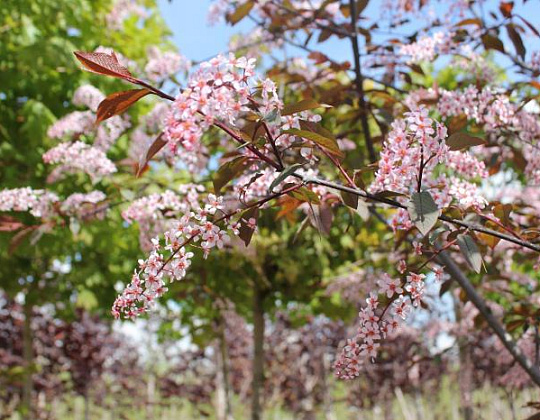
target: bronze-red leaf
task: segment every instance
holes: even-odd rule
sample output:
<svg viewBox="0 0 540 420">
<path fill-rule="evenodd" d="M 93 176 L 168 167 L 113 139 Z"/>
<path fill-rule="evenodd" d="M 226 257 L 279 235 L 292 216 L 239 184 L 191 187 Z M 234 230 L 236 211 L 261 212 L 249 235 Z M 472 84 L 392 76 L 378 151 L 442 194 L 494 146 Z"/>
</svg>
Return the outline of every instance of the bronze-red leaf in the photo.
<svg viewBox="0 0 540 420">
<path fill-rule="evenodd" d="M 129 107 L 142 98 L 152 92 L 147 89 L 134 89 L 132 90 L 117 92 L 110 95 L 98 105 L 96 123 L 99 123 L 113 116 L 118 115 L 126 111 Z"/>
</svg>

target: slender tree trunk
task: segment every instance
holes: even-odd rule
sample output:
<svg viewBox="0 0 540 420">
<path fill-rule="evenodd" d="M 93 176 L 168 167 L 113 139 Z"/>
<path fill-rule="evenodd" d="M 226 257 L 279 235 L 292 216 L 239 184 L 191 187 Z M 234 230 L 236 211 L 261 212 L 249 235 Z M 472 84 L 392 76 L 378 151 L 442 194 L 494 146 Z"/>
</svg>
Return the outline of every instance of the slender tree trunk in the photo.
<svg viewBox="0 0 540 420">
<path fill-rule="evenodd" d="M 505 389 L 504 390 L 510 411 L 512 416 L 512 420 L 517 420 L 517 416 L 515 408 L 514 400 L 514 396 L 512 390 L 509 391 Z"/>
<path fill-rule="evenodd" d="M 217 372 L 216 373 L 216 414 L 218 420 L 233 420 L 231 401 L 229 376 L 229 361 L 227 348 L 227 344 L 225 338 L 225 327 L 223 318 L 220 317 L 218 328 L 218 345 L 216 351 Z"/>
<path fill-rule="evenodd" d="M 23 327 L 23 356 L 25 364 L 22 405 L 23 420 L 32 420 L 32 400 L 33 382 L 32 375 L 33 353 L 33 342 L 31 325 L 32 317 L 32 311 L 33 307 L 27 294 L 25 299 L 24 310 L 24 315 L 25 315 Z"/>
<path fill-rule="evenodd" d="M 88 387 L 85 391 L 84 396 L 84 419 L 86 420 L 90 420 L 90 402 L 89 395 L 89 390 Z"/>
<path fill-rule="evenodd" d="M 264 382 L 264 338 L 265 332 L 264 311 L 263 304 L 264 296 L 263 292 L 258 285 L 255 285 L 253 295 L 253 324 L 254 328 L 253 335 L 254 341 L 252 365 L 252 370 L 253 374 L 252 385 L 251 420 L 261 420 L 263 411 L 262 404 L 262 398 Z"/>
<path fill-rule="evenodd" d="M 155 375 L 152 370 L 149 375 L 147 385 L 147 395 L 146 414 L 148 420 L 155 420 L 155 396 L 156 380 Z"/>
<path fill-rule="evenodd" d="M 332 387 L 329 383 L 327 373 L 331 369 L 330 362 L 323 352 L 322 361 L 323 367 L 321 375 L 321 385 L 323 388 L 323 405 L 325 417 L 326 420 L 337 420 L 334 412 L 333 402 Z"/>
<path fill-rule="evenodd" d="M 472 368 L 473 370 L 471 349 L 466 337 L 458 337 L 459 365 L 458 383 L 460 403 L 460 410 L 463 420 L 473 420 L 473 404 L 472 399 L 473 387 Z M 458 299 L 454 298 L 454 310 L 457 322 L 461 321 L 462 317 L 461 305 Z"/>
<path fill-rule="evenodd" d="M 465 420 L 473 420 L 473 403 L 472 399 L 473 393 L 473 386 L 472 369 L 473 369 L 471 357 L 471 350 L 466 338 L 461 338 L 458 343 L 459 348 L 460 370 L 458 380 L 460 394 L 462 418 Z"/>
</svg>

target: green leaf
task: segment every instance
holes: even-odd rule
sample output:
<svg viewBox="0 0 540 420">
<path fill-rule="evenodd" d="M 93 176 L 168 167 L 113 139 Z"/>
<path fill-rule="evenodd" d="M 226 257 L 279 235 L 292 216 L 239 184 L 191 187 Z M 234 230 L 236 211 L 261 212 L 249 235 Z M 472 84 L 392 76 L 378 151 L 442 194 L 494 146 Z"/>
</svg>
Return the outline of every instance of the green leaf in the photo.
<svg viewBox="0 0 540 420">
<path fill-rule="evenodd" d="M 318 195 L 316 193 L 309 189 L 305 187 L 302 187 L 289 193 L 289 195 L 290 195 L 298 200 L 305 202 L 308 202 L 314 204 L 320 204 L 320 199 Z"/>
<path fill-rule="evenodd" d="M 463 132 L 458 132 L 453 134 L 446 140 L 446 144 L 449 146 L 450 150 L 455 151 L 462 150 L 471 147 L 480 145 L 484 145 L 487 143 L 484 139 L 477 137 L 471 136 L 470 134 Z"/>
<path fill-rule="evenodd" d="M 281 112 L 281 115 L 284 116 L 295 114 L 304 111 L 317 108 L 321 106 L 319 103 L 312 99 L 306 99 L 296 103 L 285 106 Z"/>
<path fill-rule="evenodd" d="M 423 192 L 413 194 L 410 201 L 407 206 L 408 212 L 413 223 L 423 235 L 426 235 L 433 227 L 436 223 L 440 214 L 440 211 L 437 206 L 430 193 L 426 191 L 421 191 Z"/>
<path fill-rule="evenodd" d="M 245 169 L 245 164 L 248 158 L 244 156 L 241 156 L 227 162 L 220 167 L 217 172 L 213 180 L 214 190 L 216 194 L 219 194 L 221 189 L 229 182 L 239 174 L 241 170 Z"/>
<path fill-rule="evenodd" d="M 482 265 L 482 257 L 480 252 L 475 242 L 470 236 L 466 235 L 458 235 L 457 242 L 459 247 L 466 260 L 471 267 L 475 272 L 480 273 Z"/>
<path fill-rule="evenodd" d="M 283 130 L 283 134 L 284 133 L 295 135 L 312 141 L 322 148 L 333 154 L 337 156 L 342 156 L 342 152 L 340 151 L 336 140 L 311 131 L 295 129 Z"/>
<path fill-rule="evenodd" d="M 302 167 L 302 165 L 298 163 L 286 168 L 281 172 L 279 174 L 276 178 L 271 184 L 269 188 L 269 189 L 270 194 L 274 189 L 277 186 L 282 182 L 289 176 L 293 174 L 298 168 Z"/>
</svg>

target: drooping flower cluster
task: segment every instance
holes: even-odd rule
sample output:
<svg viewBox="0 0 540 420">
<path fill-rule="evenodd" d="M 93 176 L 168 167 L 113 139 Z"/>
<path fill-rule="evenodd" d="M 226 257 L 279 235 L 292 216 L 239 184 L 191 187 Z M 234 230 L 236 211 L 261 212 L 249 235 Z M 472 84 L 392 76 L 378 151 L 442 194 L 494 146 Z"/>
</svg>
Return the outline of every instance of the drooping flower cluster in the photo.
<svg viewBox="0 0 540 420">
<path fill-rule="evenodd" d="M 73 172 L 82 171 L 86 173 L 95 181 L 102 177 L 109 175 L 117 171 L 113 162 L 107 158 L 104 152 L 99 149 L 77 140 L 75 143 L 62 143 L 46 152 L 43 156 L 44 162 L 50 164 L 61 164 L 60 171 L 69 173 Z"/>
<path fill-rule="evenodd" d="M 508 96 L 498 93 L 493 89 L 489 87 L 480 90 L 475 86 L 469 86 L 463 90 L 449 91 L 442 89 L 434 90 L 430 89 L 414 92 L 409 96 L 409 105 L 414 106 L 421 100 L 425 98 L 438 99 L 436 109 L 444 118 L 464 116 L 482 127 L 490 140 L 500 145 L 504 154 L 510 158 L 513 152 L 511 148 L 506 148 L 505 133 L 509 136 L 513 145 L 520 146 L 527 163 L 525 173 L 534 184 L 540 184 L 540 152 L 538 148 L 538 142 L 540 138 L 540 124 L 537 111 L 522 108 L 511 102 Z"/>
<path fill-rule="evenodd" d="M 418 63 L 422 61 L 433 61 L 436 55 L 448 53 L 454 46 L 452 39 L 453 33 L 440 31 L 435 33 L 431 36 L 425 35 L 419 38 L 419 40 L 410 44 L 405 44 L 400 47 L 399 55 L 408 57 L 408 63 Z"/>
<path fill-rule="evenodd" d="M 94 146 L 106 152 L 112 145 L 131 125 L 128 115 L 114 116 L 108 119 L 96 127 L 96 112 L 100 103 L 105 99 L 105 95 L 98 89 L 91 85 L 83 85 L 75 91 L 72 102 L 76 105 L 89 108 L 92 111 L 75 111 L 66 115 L 51 126 L 48 131 L 48 136 L 55 139 L 64 139 L 77 140 L 82 135 L 94 135 Z"/>
<path fill-rule="evenodd" d="M 153 194 L 136 200 L 125 210 L 122 213 L 123 218 L 129 223 L 137 222 L 139 226 L 139 237 L 141 248 L 146 251 L 152 250 L 153 246 L 151 239 L 156 236 L 161 234 L 171 227 L 174 222 L 171 218 L 197 210 L 200 205 L 200 193 L 204 192 L 204 187 L 200 185 L 190 184 L 181 184 L 179 194 L 169 190 L 159 194 Z"/>
<path fill-rule="evenodd" d="M 165 117 L 169 111 L 169 104 L 164 102 L 158 102 L 150 112 L 140 119 L 139 124 L 132 132 L 130 136 L 128 155 L 133 162 L 140 162 L 141 156 L 145 156 L 149 148 L 154 141 L 157 135 L 163 130 Z M 169 148 L 163 148 L 156 154 L 155 159 L 164 157 L 171 158 L 171 154 Z"/>
<path fill-rule="evenodd" d="M 406 114 L 405 120 L 396 120 L 393 124 L 383 149 L 374 181 L 370 189 L 375 192 L 387 190 L 402 194 L 409 195 L 418 190 L 421 173 L 422 177 L 420 188 L 430 192 L 439 208 L 447 207 L 455 199 L 459 205 L 465 208 L 470 206 L 481 208 L 485 207 L 486 201 L 479 193 L 477 186 L 467 181 L 457 178 L 456 175 L 471 177 L 487 177 L 485 165 L 468 152 L 450 151 L 445 142 L 447 135 L 446 127 L 440 123 L 428 117 L 427 109 L 419 108 Z M 392 221 L 393 228 L 407 228 L 411 226 L 407 211 L 400 208 Z M 435 168 L 443 170 L 448 169 L 453 170 L 451 175 L 443 174 L 435 176 Z"/>
<path fill-rule="evenodd" d="M 189 71 L 191 64 L 187 58 L 175 52 L 168 51 L 163 52 L 156 47 L 151 47 L 147 53 L 149 60 L 145 68 L 145 72 L 150 80 L 159 83 L 181 71 Z"/>
<path fill-rule="evenodd" d="M 97 206 L 100 203 L 106 200 L 106 195 L 101 191 L 93 191 L 89 193 L 75 193 L 70 195 L 62 202 L 61 209 L 66 215 L 84 218 L 90 218 L 95 215 L 97 216 L 104 217 L 105 211 L 99 212 Z"/>
<path fill-rule="evenodd" d="M 348 340 L 341 352 L 334 366 L 336 376 L 342 379 L 353 379 L 359 375 L 363 364 L 368 360 L 376 358 L 381 340 L 397 331 L 399 327 L 407 318 L 412 308 L 419 305 L 425 293 L 425 275 L 410 272 L 404 281 L 398 278 L 393 278 L 385 272 L 378 282 L 378 291 L 370 293 L 366 301 L 367 305 L 359 311 L 359 325 L 357 329 L 357 333 L 353 338 Z M 442 272 L 437 269 L 436 277 L 442 276 Z"/>
<path fill-rule="evenodd" d="M 190 76 L 187 87 L 176 99 L 166 120 L 165 135 L 172 150 L 182 159 L 189 157 L 191 161 L 185 162 L 191 167 L 198 167 L 201 163 L 207 161 L 204 157 L 206 150 L 201 144 L 200 140 L 204 132 L 217 120 L 222 120 L 234 126 L 236 119 L 240 113 L 248 110 L 247 106 L 249 102 L 250 88 L 249 83 L 254 75 L 255 60 L 243 58 L 236 59 L 232 54 L 227 57 L 219 56 L 208 62 L 202 63 L 199 69 Z"/>
<path fill-rule="evenodd" d="M 131 125 L 128 114 L 114 116 L 101 123 L 97 129 L 94 141 L 93 146 L 105 152 L 109 150 L 114 143 Z"/>
<path fill-rule="evenodd" d="M 83 106 L 89 108 L 91 111 L 96 112 L 99 104 L 105 99 L 105 95 L 101 91 L 95 87 L 91 85 L 86 84 L 81 86 L 75 91 L 73 96 L 72 103 L 77 106 Z"/>
<path fill-rule="evenodd" d="M 210 194 L 205 205 L 197 208 L 197 210 L 187 213 L 174 223 L 172 228 L 164 233 L 165 242 L 163 249 L 159 239 L 155 238 L 152 240 L 153 248 L 147 260 L 139 260 L 139 271 L 134 273 L 131 282 L 118 297 L 113 306 L 112 312 L 115 317 L 124 316 L 128 318 L 133 318 L 149 310 L 155 301 L 167 291 L 165 278 L 175 281 L 184 278 L 189 267 L 194 254 L 186 249 L 189 244 L 202 248 L 204 257 L 207 257 L 213 248 L 220 249 L 230 241 L 229 232 L 236 234 L 238 231 L 234 224 L 229 224 L 226 231 L 216 224 L 218 220 L 225 220 L 224 217 L 215 219 L 218 211 L 222 210 L 222 199 Z"/>
<path fill-rule="evenodd" d="M 68 114 L 54 123 L 48 130 L 47 136 L 54 139 L 60 139 L 66 137 L 66 136 L 75 137 L 92 130 L 95 120 L 94 114 L 89 111 L 75 111 Z"/>
<path fill-rule="evenodd" d="M 20 212 L 28 212 L 36 217 L 43 217 L 45 218 L 51 215 L 53 210 L 53 204 L 59 201 L 59 197 L 54 193 L 44 190 L 34 190 L 28 186 L 24 188 L 8 189 L 0 191 L 0 211 L 5 212 L 13 211 Z"/>
<path fill-rule="evenodd" d="M 112 9 L 106 17 L 106 21 L 108 29 L 113 30 L 121 30 L 123 27 L 124 21 L 128 19 L 130 16 L 135 15 L 141 18 L 147 18 L 147 12 L 144 7 L 140 5 L 137 1 L 131 0 L 115 0 Z"/>
</svg>

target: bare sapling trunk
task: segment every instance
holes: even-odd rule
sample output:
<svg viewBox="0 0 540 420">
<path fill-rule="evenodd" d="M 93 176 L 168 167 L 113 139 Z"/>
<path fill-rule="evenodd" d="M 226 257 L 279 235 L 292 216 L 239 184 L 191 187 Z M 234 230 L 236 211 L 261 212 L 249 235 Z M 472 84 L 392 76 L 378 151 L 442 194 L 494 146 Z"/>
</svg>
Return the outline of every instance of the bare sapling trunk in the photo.
<svg viewBox="0 0 540 420">
<path fill-rule="evenodd" d="M 253 348 L 252 371 L 253 372 L 252 385 L 251 420 L 261 420 L 263 412 L 262 401 L 264 381 L 264 342 L 265 328 L 263 303 L 264 299 L 264 294 L 258 285 L 255 285 L 253 295 L 253 325 L 254 329 L 253 334 L 254 343 Z"/>
<path fill-rule="evenodd" d="M 33 381 L 32 377 L 33 363 L 33 336 L 31 327 L 32 317 L 32 313 L 33 307 L 27 294 L 25 301 L 24 308 L 23 341 L 23 355 L 25 366 L 24 381 L 23 386 L 22 409 L 22 420 L 32 420 L 32 401 Z"/>
<path fill-rule="evenodd" d="M 217 420 L 233 420 L 230 387 L 229 362 L 227 345 L 225 337 L 225 324 L 223 319 L 221 316 L 218 321 L 218 338 L 216 352 L 216 364 L 217 368 L 216 375 L 216 414 Z"/>
</svg>

